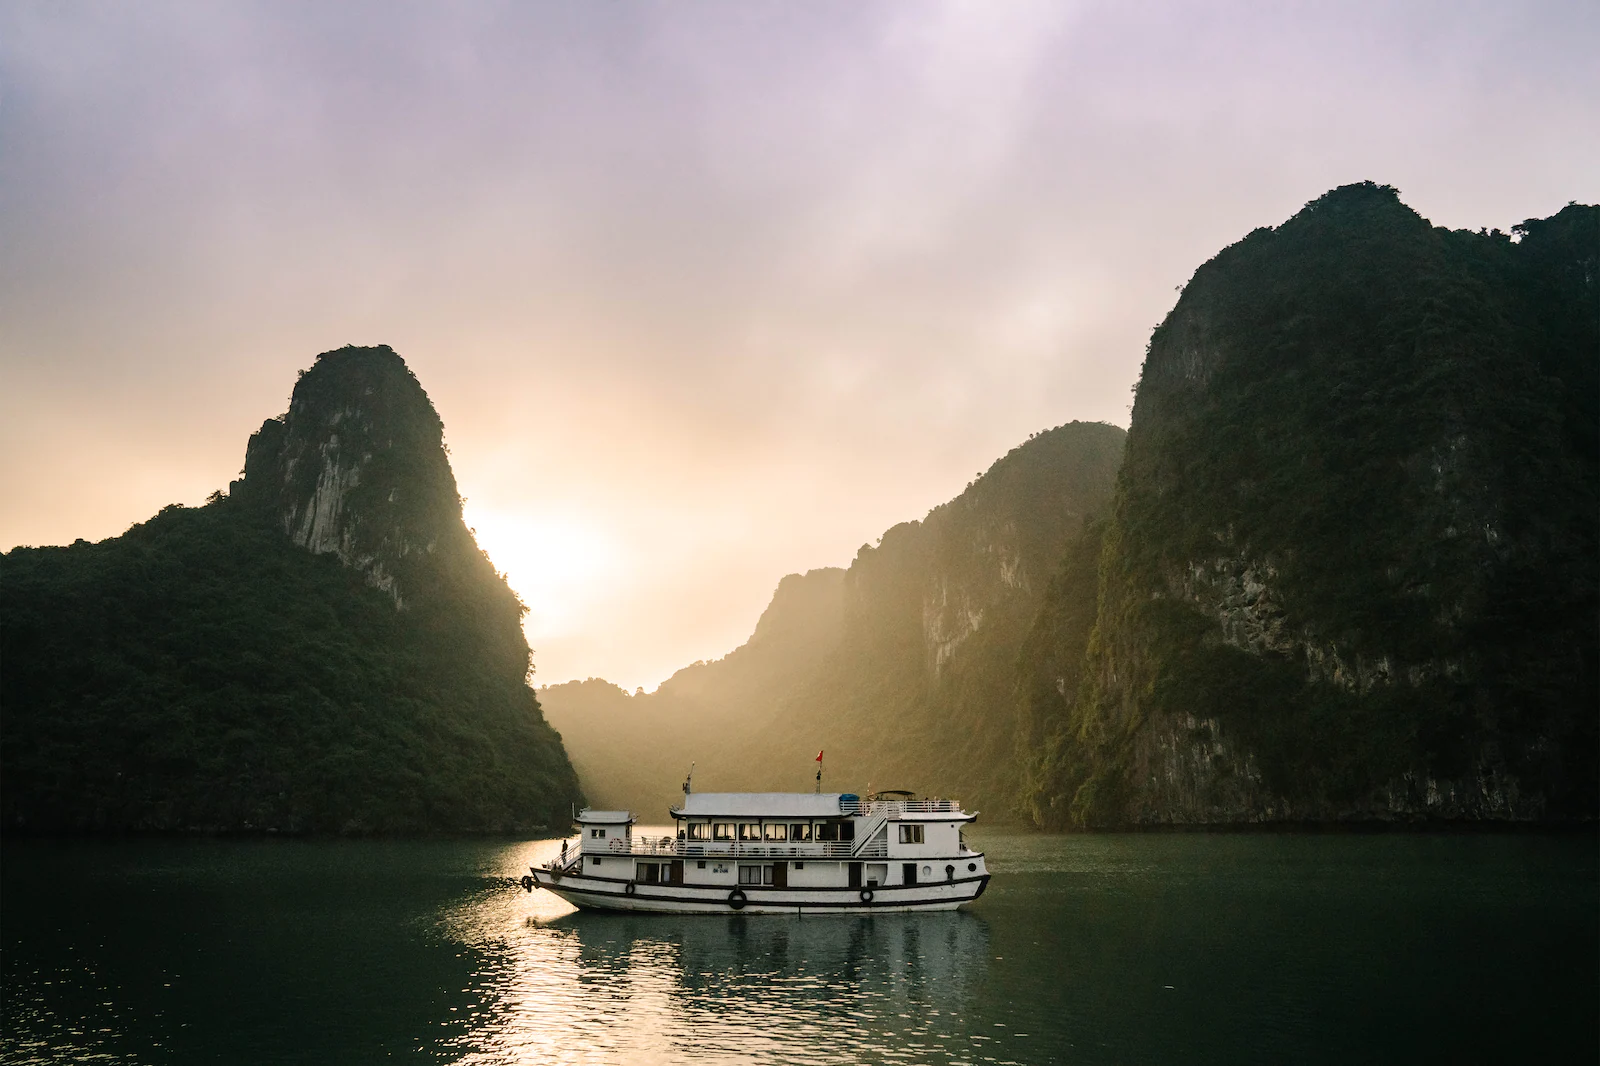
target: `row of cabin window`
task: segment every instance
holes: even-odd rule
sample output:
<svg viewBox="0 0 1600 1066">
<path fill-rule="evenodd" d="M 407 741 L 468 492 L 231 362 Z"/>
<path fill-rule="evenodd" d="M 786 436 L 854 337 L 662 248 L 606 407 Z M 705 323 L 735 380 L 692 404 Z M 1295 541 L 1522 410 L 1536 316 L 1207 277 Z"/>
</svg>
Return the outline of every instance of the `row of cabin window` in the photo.
<svg viewBox="0 0 1600 1066">
<path fill-rule="evenodd" d="M 692 841 L 713 841 L 768 842 L 853 842 L 855 826 L 853 821 L 807 823 L 749 822 L 717 822 L 713 823 L 693 822 L 688 824 L 688 839 Z"/>
</svg>

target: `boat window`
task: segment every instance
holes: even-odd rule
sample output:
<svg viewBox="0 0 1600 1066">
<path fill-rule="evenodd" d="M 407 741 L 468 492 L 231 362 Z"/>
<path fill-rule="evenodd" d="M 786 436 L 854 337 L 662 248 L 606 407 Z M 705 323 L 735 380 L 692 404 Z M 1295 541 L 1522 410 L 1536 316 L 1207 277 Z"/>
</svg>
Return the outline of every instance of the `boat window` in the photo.
<svg viewBox="0 0 1600 1066">
<path fill-rule="evenodd" d="M 739 830 L 738 839 L 741 841 L 759 841 L 761 838 L 761 828 L 759 823 L 739 823 Z"/>
<path fill-rule="evenodd" d="M 602 857 L 595 856 L 591 857 L 591 861 L 594 866 L 599 866 L 602 862 Z"/>
<path fill-rule="evenodd" d="M 771 885 L 773 881 L 773 865 L 745 865 L 741 864 L 738 868 L 738 883 L 742 885 Z"/>
<path fill-rule="evenodd" d="M 728 841 L 733 839 L 733 827 L 732 823 L 715 823 L 713 826 L 713 839 L 721 841 Z"/>
<path fill-rule="evenodd" d="M 597 839 L 606 837 L 606 829 L 591 829 L 591 837 Z"/>
<path fill-rule="evenodd" d="M 688 840 L 702 841 L 706 840 L 709 828 L 708 823 L 690 823 L 688 826 Z"/>
<path fill-rule="evenodd" d="M 823 842 L 832 842 L 838 840 L 838 823 L 816 823 L 815 828 L 815 840 Z"/>
<path fill-rule="evenodd" d="M 838 840 L 842 842 L 849 842 L 855 840 L 855 823 L 852 821 L 844 821 L 838 824 Z"/>
<path fill-rule="evenodd" d="M 661 868 L 659 863 L 646 863 L 642 862 L 637 864 L 636 879 L 640 882 L 646 884 L 655 884 L 660 883 Z"/>
<path fill-rule="evenodd" d="M 918 844 L 924 843 L 924 826 L 920 824 L 900 824 L 899 829 L 899 842 L 903 844 L 913 843 Z"/>
<path fill-rule="evenodd" d="M 789 839 L 792 841 L 808 842 L 812 840 L 812 827 L 808 822 L 789 825 Z"/>
<path fill-rule="evenodd" d="M 779 823 L 765 823 L 764 830 L 765 839 L 769 841 L 784 841 L 788 839 L 788 829 L 787 825 Z"/>
</svg>

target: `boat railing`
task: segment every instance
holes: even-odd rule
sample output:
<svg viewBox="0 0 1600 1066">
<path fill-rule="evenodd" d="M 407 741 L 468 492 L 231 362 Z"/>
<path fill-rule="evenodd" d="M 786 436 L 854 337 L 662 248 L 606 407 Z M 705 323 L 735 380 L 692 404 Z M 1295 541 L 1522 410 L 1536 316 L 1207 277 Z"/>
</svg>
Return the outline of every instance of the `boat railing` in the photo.
<svg viewBox="0 0 1600 1066">
<path fill-rule="evenodd" d="M 924 799 L 889 800 L 877 799 L 850 801 L 841 801 L 841 811 L 846 814 L 861 816 L 880 816 L 894 818 L 910 813 L 963 813 L 960 801 L 951 799 L 930 798 Z"/>
<path fill-rule="evenodd" d="M 580 872 L 584 853 L 581 847 L 581 837 L 578 845 L 564 849 L 557 858 L 552 858 L 543 864 L 545 869 L 562 873 L 569 873 Z"/>
<path fill-rule="evenodd" d="M 635 837 L 607 841 L 606 853 L 649 857 L 735 859 L 741 858 L 794 859 L 850 858 L 886 854 L 886 849 L 881 847 L 873 852 L 857 851 L 854 841 L 768 842 L 705 841 L 675 839 L 671 836 L 651 837 Z"/>
<path fill-rule="evenodd" d="M 881 813 L 893 817 L 906 813 L 964 813 L 960 802 L 954 799 L 932 798 L 895 800 L 873 799 L 863 799 L 848 796 L 840 800 L 840 810 L 842 814 L 854 816 L 867 816 Z M 684 817 L 682 804 L 669 806 L 669 812 L 674 818 Z M 708 817 L 703 814 L 694 817 Z"/>
</svg>

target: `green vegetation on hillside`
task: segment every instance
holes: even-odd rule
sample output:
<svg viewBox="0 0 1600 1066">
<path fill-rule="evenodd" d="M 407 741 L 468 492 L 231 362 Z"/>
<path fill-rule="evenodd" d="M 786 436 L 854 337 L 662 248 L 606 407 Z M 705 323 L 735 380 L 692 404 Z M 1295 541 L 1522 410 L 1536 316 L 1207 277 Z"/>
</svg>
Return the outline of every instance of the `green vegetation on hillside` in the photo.
<svg viewBox="0 0 1600 1066">
<path fill-rule="evenodd" d="M 1600 333 L 1596 326 L 1600 209 L 1575 206 L 1509 234 L 1436 230 L 1399 202 L 1393 190 L 1368 183 L 1333 191 L 1275 230 L 1258 230 L 1202 267 L 1151 339 L 1100 569 L 1094 634 L 1056 619 L 1081 610 L 1083 580 L 1063 581 L 1043 614 L 1033 642 L 1074 689 L 1052 701 L 1024 670 L 1024 704 L 1041 709 L 1047 740 L 1031 767 L 1030 804 L 1042 824 L 1368 817 L 1593 817 L 1595 805 L 1600 481 Z"/>
<path fill-rule="evenodd" d="M 519 627 L 523 607 L 462 528 L 462 553 L 431 552 L 432 567 L 412 567 L 404 610 L 363 571 L 305 550 L 285 535 L 278 487 L 260 461 L 258 434 L 243 482 L 199 508 L 170 507 L 116 539 L 67 547 L 17 548 L 4 556 L 0 605 L 0 768 L 0 815 L 6 828 L 35 831 L 190 830 L 317 832 L 499 831 L 562 824 L 578 794 L 576 777 L 527 684 L 529 653 Z M 323 358 L 295 390 L 302 409 L 310 392 L 359 406 L 363 388 L 405 369 L 388 349 L 348 349 Z M 433 415 L 415 380 L 402 408 L 365 413 L 403 445 L 379 459 L 397 466 L 430 464 L 416 452 L 440 448 L 436 415 L 430 435 L 406 442 L 405 420 Z M 452 480 L 414 496 L 412 526 L 461 524 Z M 316 426 L 290 427 L 314 438 Z"/>
</svg>

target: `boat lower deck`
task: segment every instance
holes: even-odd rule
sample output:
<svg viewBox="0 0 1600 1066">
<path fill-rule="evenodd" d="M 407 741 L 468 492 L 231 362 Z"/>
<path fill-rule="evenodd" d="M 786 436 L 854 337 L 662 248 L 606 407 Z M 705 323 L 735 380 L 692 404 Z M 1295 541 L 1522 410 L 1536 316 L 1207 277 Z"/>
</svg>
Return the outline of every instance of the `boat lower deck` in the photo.
<svg viewBox="0 0 1600 1066">
<path fill-rule="evenodd" d="M 856 887 L 797 887 L 650 884 L 572 874 L 557 876 L 556 871 L 534 869 L 533 883 L 582 908 L 667 913 L 834 913 L 895 912 L 954 909 L 979 897 L 989 882 L 989 874 L 955 880 L 917 884 Z"/>
</svg>

